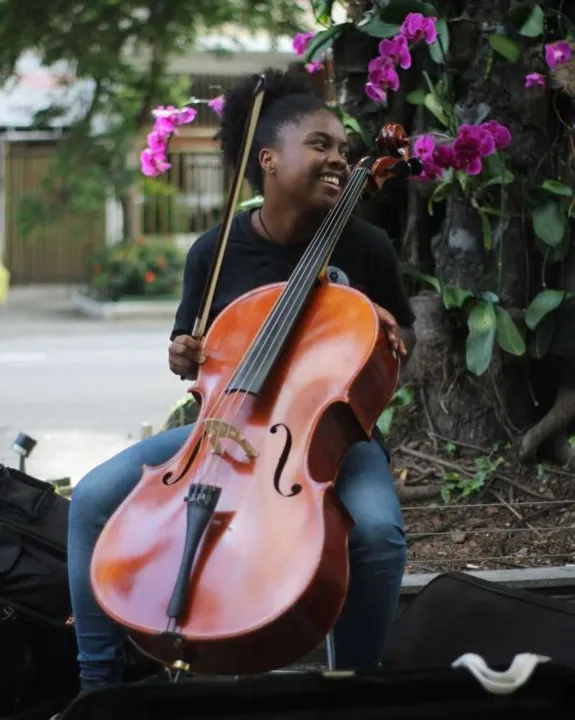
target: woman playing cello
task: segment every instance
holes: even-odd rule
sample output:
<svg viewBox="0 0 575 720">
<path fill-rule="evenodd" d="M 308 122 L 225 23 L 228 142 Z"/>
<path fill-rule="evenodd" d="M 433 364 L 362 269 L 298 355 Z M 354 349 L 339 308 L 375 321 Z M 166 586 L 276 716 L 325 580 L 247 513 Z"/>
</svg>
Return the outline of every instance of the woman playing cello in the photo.
<svg viewBox="0 0 575 720">
<path fill-rule="evenodd" d="M 245 174 L 252 188 L 265 197 L 261 209 L 236 214 L 233 221 L 211 309 L 210 322 L 238 297 L 258 287 L 287 280 L 328 211 L 336 203 L 349 175 L 347 138 L 340 120 L 302 81 L 282 72 L 266 72 L 266 92 Z M 405 544 L 401 515 L 386 451 L 380 439 L 356 443 L 346 455 L 338 473 L 336 491 L 356 523 L 349 537 L 350 577 L 346 601 L 334 629 L 336 668 L 359 668 L 377 664 L 396 608 L 405 559 Z M 91 471 L 75 487 L 72 498 L 69 531 L 69 574 L 81 673 L 81 688 L 87 690 L 122 681 L 124 630 L 101 609 L 94 596 L 90 580 L 90 564 L 96 542 L 108 520 L 141 479 L 143 465 L 158 466 L 174 456 L 190 436 L 191 426 L 166 430 L 136 444 Z M 412 326 L 414 319 L 400 277 L 397 258 L 386 232 L 356 217 L 350 217 L 330 261 L 329 280 L 348 284 L 364 293 L 373 304 L 392 346 L 406 360 L 416 342 Z M 182 295 L 170 339 L 169 366 L 174 374 L 192 380 L 205 360 L 200 342 L 191 336 L 218 236 L 218 227 L 200 236 L 187 253 Z M 233 166 L 237 162 L 254 83 L 250 78 L 227 94 L 219 136 L 225 160 Z"/>
</svg>

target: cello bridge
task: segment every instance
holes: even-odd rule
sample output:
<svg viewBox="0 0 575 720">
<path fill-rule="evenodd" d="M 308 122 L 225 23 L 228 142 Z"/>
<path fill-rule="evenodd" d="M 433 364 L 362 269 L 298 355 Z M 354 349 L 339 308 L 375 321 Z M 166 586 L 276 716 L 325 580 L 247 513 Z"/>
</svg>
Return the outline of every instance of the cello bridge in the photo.
<svg viewBox="0 0 575 720">
<path fill-rule="evenodd" d="M 224 421 L 218 418 L 208 418 L 204 421 L 205 431 L 212 445 L 212 452 L 223 457 L 225 450 L 220 441 L 224 439 L 229 439 L 237 443 L 243 450 L 248 458 L 256 458 L 258 453 L 245 437 L 231 424 Z"/>
</svg>

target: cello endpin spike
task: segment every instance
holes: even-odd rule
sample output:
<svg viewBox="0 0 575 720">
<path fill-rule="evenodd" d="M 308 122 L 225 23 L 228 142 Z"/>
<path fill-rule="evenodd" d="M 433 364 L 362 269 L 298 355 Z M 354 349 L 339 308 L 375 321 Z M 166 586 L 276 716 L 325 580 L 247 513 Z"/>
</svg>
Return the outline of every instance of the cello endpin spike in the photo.
<svg viewBox="0 0 575 720">
<path fill-rule="evenodd" d="M 190 666 L 189 664 L 181 660 L 177 660 L 172 664 L 171 669 L 175 671 L 181 671 L 186 672 L 189 670 Z"/>
</svg>

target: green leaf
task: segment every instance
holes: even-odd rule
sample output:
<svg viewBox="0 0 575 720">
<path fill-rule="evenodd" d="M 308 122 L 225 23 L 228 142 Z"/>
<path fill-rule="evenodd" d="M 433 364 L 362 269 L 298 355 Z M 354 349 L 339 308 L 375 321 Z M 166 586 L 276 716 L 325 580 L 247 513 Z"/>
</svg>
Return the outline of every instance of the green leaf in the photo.
<svg viewBox="0 0 575 720">
<path fill-rule="evenodd" d="M 424 2 L 419 0 L 393 0 L 385 5 L 380 12 L 380 16 L 382 20 L 388 23 L 396 23 L 401 24 L 407 15 L 412 12 L 416 13 L 420 13 L 425 16 L 436 16 L 440 15 L 434 5 L 428 2 Z"/>
<path fill-rule="evenodd" d="M 402 263 L 401 270 L 403 274 L 428 283 L 434 288 L 439 295 L 441 295 L 441 284 L 438 278 L 422 273 L 415 267 L 407 263 Z"/>
<path fill-rule="evenodd" d="M 493 304 L 498 304 L 500 303 L 500 299 L 497 294 L 496 294 L 491 291 L 485 291 L 481 293 L 481 297 L 488 302 L 492 303 Z"/>
<path fill-rule="evenodd" d="M 464 194 L 465 194 L 468 188 L 472 181 L 470 176 L 464 171 L 458 170 L 456 174 L 457 179 Z"/>
<path fill-rule="evenodd" d="M 351 134 L 356 134 L 360 136 L 365 144 L 369 146 L 370 142 L 364 129 L 358 120 L 354 117 L 345 112 L 338 107 L 338 113 L 346 130 Z"/>
<path fill-rule="evenodd" d="M 515 178 L 514 174 L 506 168 L 500 176 L 491 177 L 485 184 L 484 182 L 484 187 L 500 184 L 508 185 L 514 182 Z"/>
<path fill-rule="evenodd" d="M 321 0 L 318 8 L 314 13 L 316 18 L 318 22 L 324 25 L 328 25 L 331 23 L 332 9 L 335 0 Z"/>
<path fill-rule="evenodd" d="M 400 28 L 400 24 L 388 23 L 383 22 L 379 17 L 375 16 L 366 23 L 362 25 L 358 26 L 361 31 L 362 32 L 376 38 L 387 38 L 392 37 L 398 34 Z"/>
<path fill-rule="evenodd" d="M 445 19 L 441 18 L 436 23 L 436 27 L 438 36 L 435 42 L 429 46 L 429 51 L 432 59 L 438 64 L 446 64 L 449 48 L 449 32 L 447 23 Z"/>
<path fill-rule="evenodd" d="M 395 392 L 393 396 L 390 404 L 393 404 L 394 406 L 405 407 L 413 403 L 414 399 L 414 395 L 412 389 L 407 385 L 403 385 Z"/>
<path fill-rule="evenodd" d="M 453 189 L 453 183 L 452 179 L 446 179 L 439 183 L 435 188 L 432 194 L 429 199 L 427 208 L 429 215 L 433 215 L 433 204 L 441 202 L 446 199 L 446 198 Z"/>
<path fill-rule="evenodd" d="M 245 201 L 238 203 L 236 211 L 239 212 L 245 211 L 260 207 L 263 205 L 263 196 L 258 195 Z"/>
<path fill-rule="evenodd" d="M 524 354 L 526 349 L 525 343 L 521 334 L 508 312 L 498 305 L 494 306 L 496 318 L 496 339 L 501 348 L 508 353 L 516 356 L 520 356 Z"/>
<path fill-rule="evenodd" d="M 331 46 L 336 37 L 340 34 L 347 23 L 342 23 L 333 26 L 316 34 L 316 35 L 310 42 L 307 47 L 305 54 L 305 62 L 311 62 L 319 59 L 324 51 Z"/>
<path fill-rule="evenodd" d="M 566 295 L 565 291 L 553 290 L 547 289 L 540 292 L 531 302 L 526 310 L 525 319 L 526 324 L 530 329 L 534 329 L 546 315 L 550 313 L 560 306 Z"/>
<path fill-rule="evenodd" d="M 480 301 L 474 306 L 469 315 L 468 320 L 469 332 L 466 343 L 466 361 L 469 371 L 478 376 L 482 375 L 487 369 L 491 361 L 496 333 L 496 321 L 494 308 L 492 304 Z"/>
<path fill-rule="evenodd" d="M 502 35 L 490 35 L 490 43 L 494 50 L 511 62 L 516 63 L 520 56 L 520 48 L 519 44 L 510 38 Z"/>
<path fill-rule="evenodd" d="M 533 228 L 536 235 L 547 245 L 554 247 L 559 246 L 565 235 L 567 228 L 567 218 L 557 201 L 549 200 L 543 205 L 535 208 L 532 212 Z"/>
<path fill-rule="evenodd" d="M 442 106 L 441 102 L 435 93 L 428 93 L 425 97 L 424 103 L 426 108 L 435 115 L 435 116 L 444 126 L 448 127 L 449 121 L 447 116 Z"/>
<path fill-rule="evenodd" d="M 473 293 L 471 291 L 454 286 L 448 285 L 443 286 L 442 299 L 446 309 L 461 308 L 469 298 L 473 297 Z"/>
<path fill-rule="evenodd" d="M 406 99 L 410 104 L 419 105 L 425 105 L 425 99 L 427 94 L 425 90 L 421 88 L 418 88 L 407 94 Z"/>
<path fill-rule="evenodd" d="M 389 434 L 391 427 L 394 414 L 394 407 L 388 406 L 383 412 L 379 418 L 377 422 L 377 426 L 384 436 Z"/>
<path fill-rule="evenodd" d="M 545 260 L 546 264 L 550 265 L 562 262 L 567 256 L 569 252 L 571 244 L 568 235 L 566 235 L 561 242 L 559 246 L 555 247 L 552 247 L 546 244 L 536 236 L 535 243 L 537 248 Z"/>
<path fill-rule="evenodd" d="M 535 337 L 534 341 L 530 346 L 530 354 L 536 359 L 542 358 L 548 351 L 551 345 L 555 331 L 555 318 L 554 314 L 547 314 L 537 326 L 535 333 Z"/>
<path fill-rule="evenodd" d="M 541 185 L 542 189 L 546 190 L 554 194 L 562 196 L 570 197 L 573 195 L 573 191 L 570 187 L 552 179 L 549 179 L 544 181 Z"/>
<path fill-rule="evenodd" d="M 514 2 L 513 7 L 509 10 L 508 17 L 510 26 L 519 33 L 520 30 L 525 26 L 533 12 L 534 6 L 535 5 L 534 0 L 525 0 L 521 2 Z"/>
<path fill-rule="evenodd" d="M 531 12 L 519 30 L 519 34 L 528 37 L 537 37 L 544 32 L 544 21 L 545 17 L 542 9 L 539 5 L 535 5 L 531 11 Z"/>
</svg>

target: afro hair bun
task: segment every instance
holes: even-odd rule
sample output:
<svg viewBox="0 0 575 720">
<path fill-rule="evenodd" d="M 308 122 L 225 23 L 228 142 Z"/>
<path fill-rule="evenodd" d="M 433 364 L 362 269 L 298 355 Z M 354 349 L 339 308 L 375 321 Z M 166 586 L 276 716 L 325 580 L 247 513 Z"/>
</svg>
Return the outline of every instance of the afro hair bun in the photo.
<svg viewBox="0 0 575 720">
<path fill-rule="evenodd" d="M 264 118 L 267 110 L 278 100 L 291 96 L 308 96 L 317 98 L 318 103 L 322 102 L 305 78 L 290 72 L 271 68 L 267 68 L 260 74 L 254 74 L 247 77 L 227 93 L 224 98 L 225 102 L 221 122 L 221 127 L 215 138 L 220 141 L 225 163 L 234 168 L 240 152 L 246 124 L 249 114 L 254 92 L 261 74 L 265 76 L 265 94 L 259 118 Z"/>
</svg>

